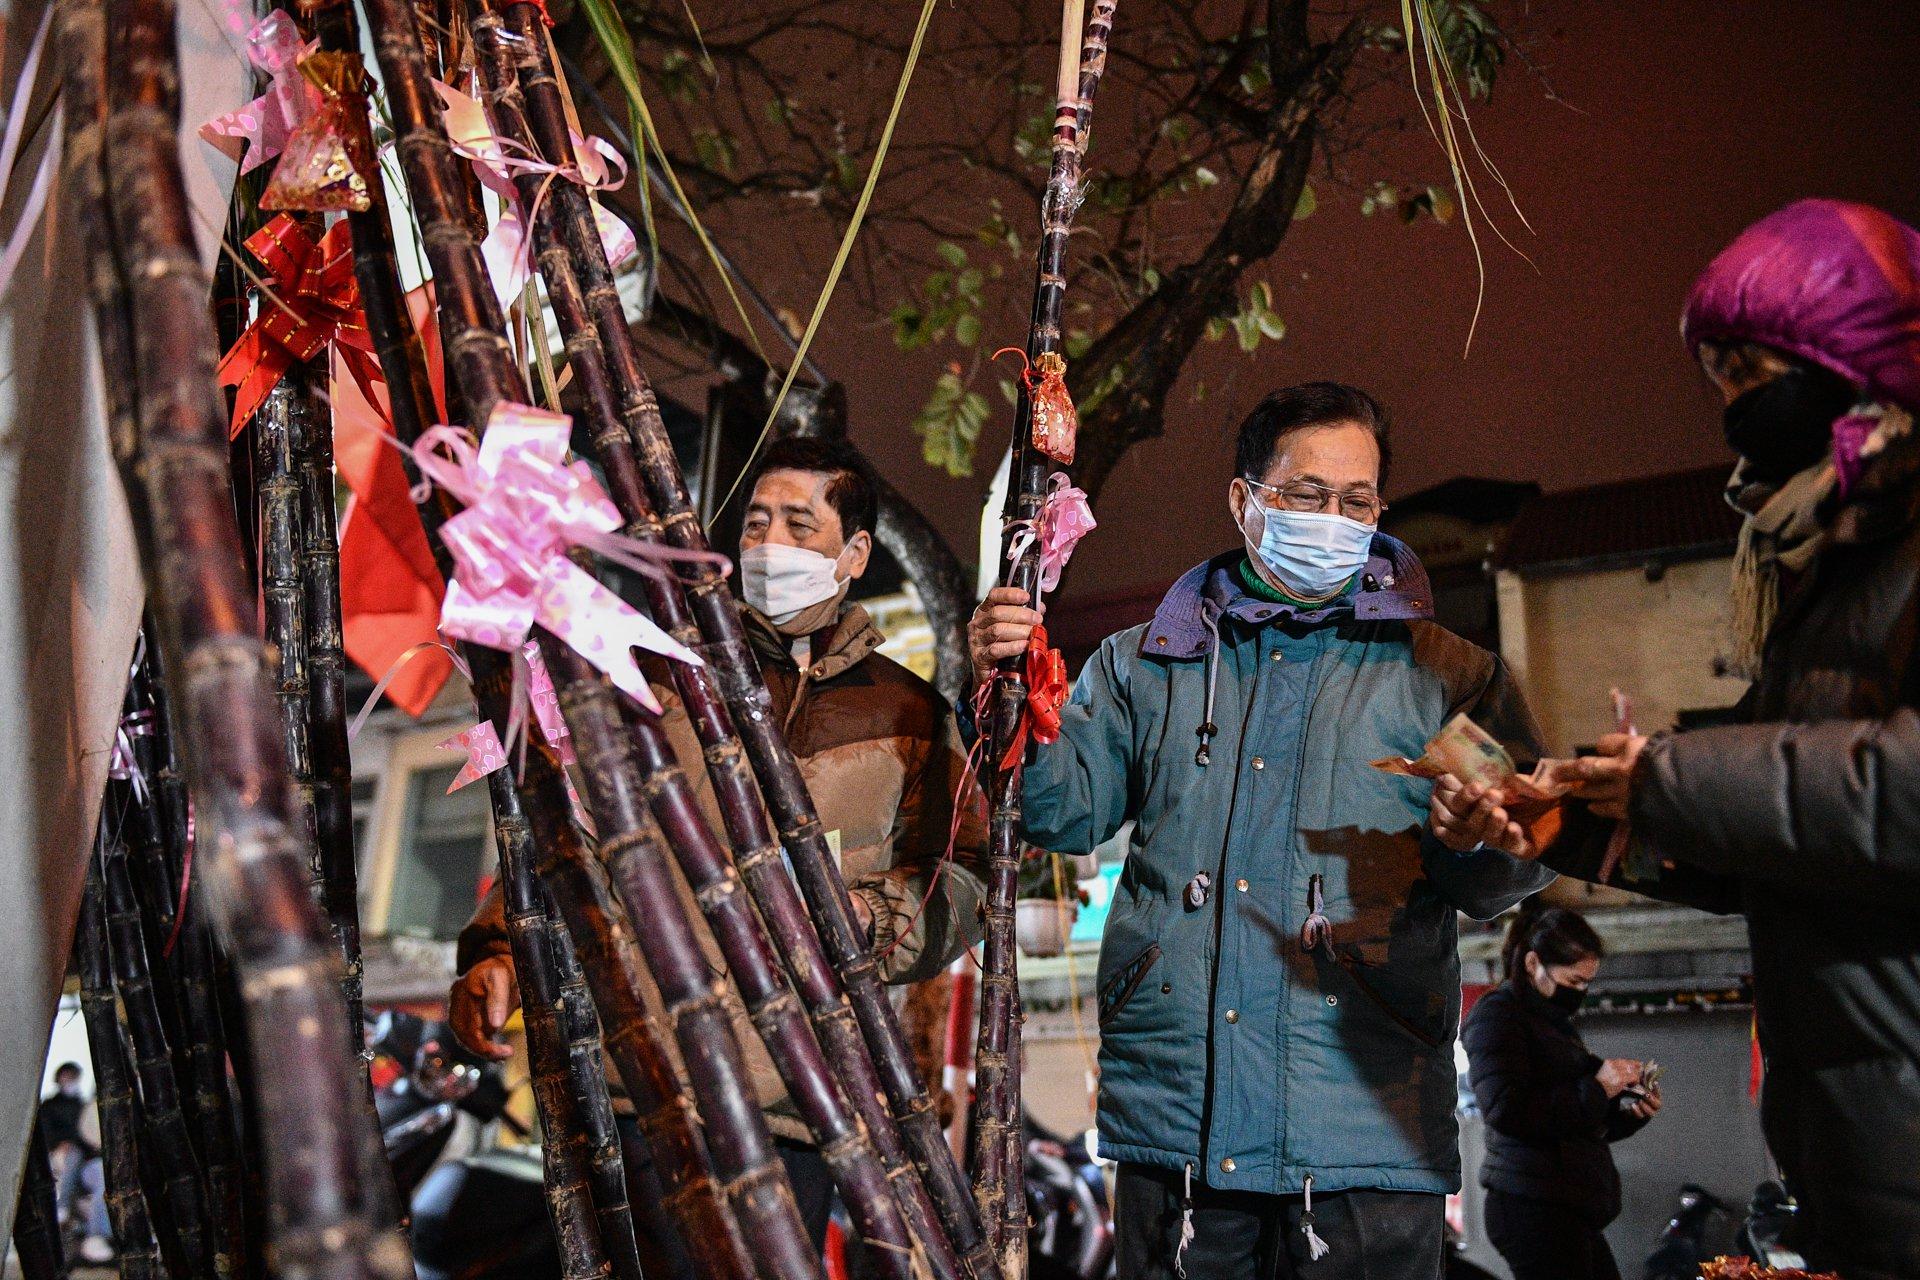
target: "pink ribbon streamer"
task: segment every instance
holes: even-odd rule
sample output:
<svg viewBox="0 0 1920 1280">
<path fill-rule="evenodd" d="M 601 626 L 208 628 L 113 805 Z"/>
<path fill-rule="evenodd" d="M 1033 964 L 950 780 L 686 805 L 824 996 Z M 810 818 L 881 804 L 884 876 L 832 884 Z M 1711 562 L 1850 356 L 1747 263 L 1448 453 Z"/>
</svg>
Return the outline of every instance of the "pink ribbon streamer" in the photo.
<svg viewBox="0 0 1920 1280">
<path fill-rule="evenodd" d="M 507 754 L 491 721 L 484 720 L 436 744 L 438 750 L 465 750 L 467 758 L 447 789 L 448 795 L 506 766 Z"/>
<path fill-rule="evenodd" d="M 528 670 L 528 698 L 534 718 L 547 742 L 555 748 L 564 764 L 574 764 L 576 759 L 569 731 L 558 705 L 557 693 L 536 642 L 529 641 L 523 650 Z"/>
<path fill-rule="evenodd" d="M 619 514 L 583 462 L 566 463 L 570 417 L 506 402 L 495 407 L 477 449 L 467 434 L 447 425 L 430 428 L 413 448 L 420 473 L 461 501 L 467 508 L 445 523 L 441 534 L 456 567 L 442 606 L 440 630 L 445 635 L 513 653 L 523 650 L 536 623 L 579 653 L 640 704 L 657 713 L 660 708 L 632 654 L 636 647 L 697 666 L 702 660 L 572 562 L 567 553 L 574 546 L 591 550 L 635 571 L 665 577 L 664 561 L 724 559 L 709 553 L 686 552 L 621 536 Z"/>
<path fill-rule="evenodd" d="M 321 93 L 298 71 L 298 60 L 318 43 L 304 44 L 290 14 L 277 8 L 260 19 L 246 34 L 250 60 L 271 79 L 267 91 L 249 103 L 201 125 L 199 136 L 238 163 L 243 176 L 280 154 L 295 130 L 321 107 Z"/>
<path fill-rule="evenodd" d="M 1009 545 L 1007 559 L 1016 563 L 1035 542 L 1039 543 L 1039 591 L 1044 594 L 1055 589 L 1079 541 L 1097 527 L 1086 491 L 1070 483 L 1065 472 L 1055 472 L 1049 480 L 1049 491 L 1037 521 L 1014 522 L 1021 530 Z"/>
</svg>

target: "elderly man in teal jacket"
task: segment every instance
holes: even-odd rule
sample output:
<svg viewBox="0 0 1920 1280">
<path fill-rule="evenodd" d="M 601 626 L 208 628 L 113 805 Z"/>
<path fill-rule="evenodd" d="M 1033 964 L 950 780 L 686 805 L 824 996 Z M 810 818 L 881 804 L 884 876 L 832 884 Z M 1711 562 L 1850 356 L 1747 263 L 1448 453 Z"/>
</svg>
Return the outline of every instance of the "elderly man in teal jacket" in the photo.
<svg viewBox="0 0 1920 1280">
<path fill-rule="evenodd" d="M 1108 638 L 1079 675 L 1057 742 L 1032 750 L 1022 791 L 1026 839 L 1047 849 L 1082 853 L 1127 829 L 1128 850 L 1102 944 L 1097 990 L 1101 1038 L 1098 1131 L 1102 1154 L 1120 1162 L 1117 1211 L 1120 1280 L 1268 1280 L 1273 1277 L 1433 1280 L 1442 1273 L 1443 1195 L 1460 1185 L 1453 1047 L 1460 1003 L 1455 913 L 1490 919 L 1550 881 L 1522 824 L 1476 789 L 1388 774 L 1369 766 L 1383 756 L 1419 756 L 1426 741 L 1463 710 L 1524 762 L 1540 755 L 1539 728 L 1498 658 L 1435 625 L 1425 573 L 1406 546 L 1376 530 L 1388 423 L 1371 396 L 1337 383 L 1311 383 L 1270 394 L 1241 425 L 1227 505 L 1246 545 L 1194 567 L 1173 586 L 1151 621 Z M 1038 615 L 1016 589 L 991 592 L 969 628 L 976 673 L 985 679 L 999 658 L 1022 651 Z"/>
</svg>

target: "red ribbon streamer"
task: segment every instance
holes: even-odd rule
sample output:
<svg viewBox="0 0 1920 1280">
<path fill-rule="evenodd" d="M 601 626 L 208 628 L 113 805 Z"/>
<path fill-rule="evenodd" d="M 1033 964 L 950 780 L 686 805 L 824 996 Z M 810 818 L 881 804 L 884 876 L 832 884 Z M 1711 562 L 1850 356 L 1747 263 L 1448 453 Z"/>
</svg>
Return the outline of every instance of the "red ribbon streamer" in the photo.
<svg viewBox="0 0 1920 1280">
<path fill-rule="evenodd" d="M 238 387 L 229 436 L 236 436 L 294 364 L 316 358 L 331 344 L 339 349 L 352 376 L 367 392 L 382 377 L 359 298 L 348 222 L 339 219 L 317 243 L 299 221 L 282 213 L 246 240 L 245 246 L 262 264 L 277 300 L 266 298 L 260 313 L 217 368 L 220 385 Z"/>
</svg>

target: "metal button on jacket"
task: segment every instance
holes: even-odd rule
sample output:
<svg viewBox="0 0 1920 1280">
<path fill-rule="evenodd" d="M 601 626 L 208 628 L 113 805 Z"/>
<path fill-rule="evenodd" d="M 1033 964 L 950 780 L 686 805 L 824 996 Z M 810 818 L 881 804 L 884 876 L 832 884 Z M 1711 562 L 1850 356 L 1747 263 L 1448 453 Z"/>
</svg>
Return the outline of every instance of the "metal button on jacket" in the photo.
<svg viewBox="0 0 1920 1280">
<path fill-rule="evenodd" d="M 1221 1160 L 1220 1167 L 1223 1172 L 1230 1173 L 1234 1172 L 1236 1168 L 1236 1164 L 1233 1158 L 1229 1157 Z"/>
<path fill-rule="evenodd" d="M 1246 879 L 1242 878 L 1237 880 L 1235 886 L 1237 891 L 1244 893 L 1249 891 L 1249 883 Z"/>
<path fill-rule="evenodd" d="M 1264 770 L 1265 763 L 1263 758 L 1257 756 L 1252 759 L 1252 768 L 1256 770 Z"/>
<path fill-rule="evenodd" d="M 1225 1019 L 1230 1025 L 1238 1022 L 1238 1015 L 1237 1010 L 1230 1009 L 1225 1012 Z"/>
</svg>

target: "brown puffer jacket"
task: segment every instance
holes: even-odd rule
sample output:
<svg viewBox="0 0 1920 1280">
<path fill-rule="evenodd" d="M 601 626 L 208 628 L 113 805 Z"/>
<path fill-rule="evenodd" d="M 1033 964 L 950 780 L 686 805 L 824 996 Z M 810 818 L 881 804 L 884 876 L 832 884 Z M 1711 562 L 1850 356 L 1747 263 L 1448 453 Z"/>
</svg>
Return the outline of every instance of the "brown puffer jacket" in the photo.
<svg viewBox="0 0 1920 1280">
<path fill-rule="evenodd" d="M 1744 723 L 1657 737 L 1639 757 L 1630 810 L 1632 836 L 1663 862 L 1652 879 L 1615 879 L 1629 889 L 1723 913 L 1743 913 L 1749 921 L 1759 1041 L 1767 1062 L 1761 1115 L 1768 1142 L 1801 1204 L 1802 1247 L 1817 1270 L 1836 1270 L 1851 1280 L 1909 1280 L 1920 1275 L 1920 438 L 1907 438 L 1879 458 L 1849 499 L 1822 513 L 1828 544 L 1782 605 L 1767 642 L 1760 677 L 1740 710 Z M 1562 838 L 1542 859 L 1557 871 L 1594 880 L 1612 827 L 1572 802 Z"/>
<path fill-rule="evenodd" d="M 751 609 L 743 610 L 748 632 L 780 720 L 851 892 L 863 898 L 874 919 L 874 946 L 885 981 L 900 985 L 933 977 L 983 935 L 983 888 L 975 872 L 986 846 L 986 802 L 970 780 L 954 845 L 954 860 L 942 868 L 966 757 L 950 707 L 932 685 L 876 651 L 884 639 L 862 607 L 845 609 L 833 629 L 814 638 L 813 661 L 802 670 L 782 637 Z M 773 1132 L 798 1142 L 810 1139 L 748 1017 L 728 985 L 738 1035 Z M 697 738 L 672 687 L 656 682 L 663 726 L 715 832 L 725 833 Z M 460 934 L 456 967 L 462 975 L 484 958 L 511 956 L 498 884 Z M 725 972 L 724 962 L 687 883 L 676 874 L 683 901 L 715 972 Z M 664 1008 L 651 986 L 643 995 L 656 1014 Z"/>
</svg>

